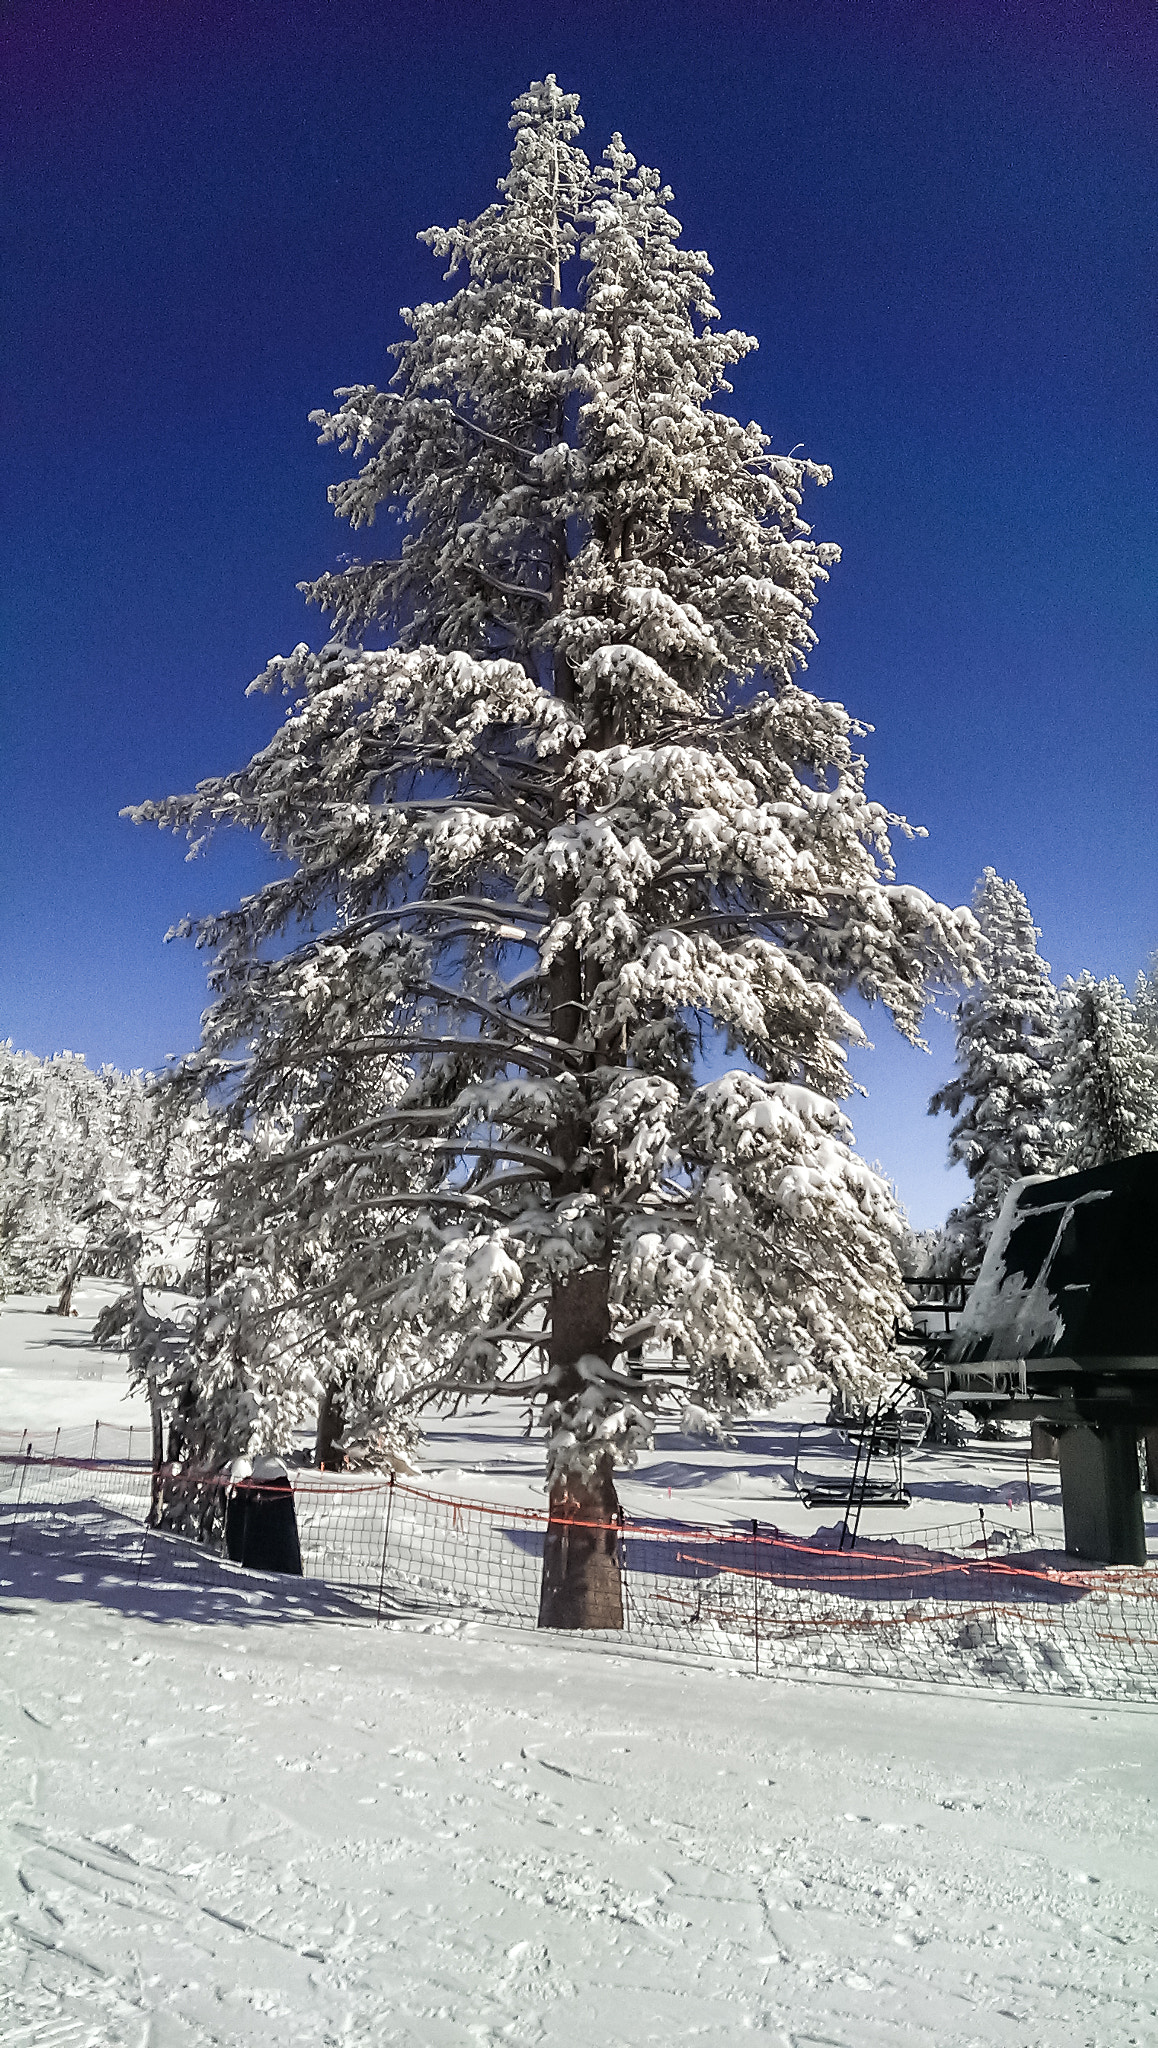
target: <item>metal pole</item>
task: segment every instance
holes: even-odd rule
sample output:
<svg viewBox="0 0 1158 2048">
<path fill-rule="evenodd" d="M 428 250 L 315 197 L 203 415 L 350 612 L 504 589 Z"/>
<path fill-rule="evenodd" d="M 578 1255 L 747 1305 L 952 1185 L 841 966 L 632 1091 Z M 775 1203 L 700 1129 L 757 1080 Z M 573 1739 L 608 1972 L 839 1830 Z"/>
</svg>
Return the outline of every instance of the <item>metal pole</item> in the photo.
<svg viewBox="0 0 1158 2048">
<path fill-rule="evenodd" d="M 392 1471 L 389 1476 L 384 1535 L 380 1573 L 380 1581 L 376 1622 L 381 1624 L 384 1593 L 384 1587 L 392 1505 L 396 1474 Z"/>
<path fill-rule="evenodd" d="M 90 1462 L 95 1462 L 97 1451 L 97 1444 L 100 1424 L 98 1419 L 94 1424 L 94 1429 L 92 1445 L 90 1455 Z"/>
<path fill-rule="evenodd" d="M 869 1426 L 868 1408 L 866 1404 L 860 1435 L 858 1439 L 851 1478 L 841 1539 L 838 1548 L 843 1551 L 846 1538 L 849 1534 L 849 1517 L 860 1464 L 861 1451 L 864 1445 L 865 1433 Z"/>
<path fill-rule="evenodd" d="M 7 1550 L 12 1550 L 17 1517 L 20 1509 L 28 1465 L 32 1455 L 32 1445 L 30 1441 L 20 1469 L 20 1478 L 17 1497 L 10 1526 Z"/>
<path fill-rule="evenodd" d="M 152 1525 L 158 1526 L 162 1517 L 163 1483 L 164 1424 L 159 1391 L 155 1374 L 149 1374 L 147 1384 L 151 1415 L 151 1475 L 149 1520 Z M 129 1427 L 129 1454 L 131 1463 L 133 1426 Z"/>
<path fill-rule="evenodd" d="M 1035 1534 L 1032 1495 L 1030 1471 L 1030 1459 L 1027 1455 L 1025 1460 L 1026 1474 L 1027 1503 L 1029 1512 L 1029 1522 L 1031 1539 Z"/>
<path fill-rule="evenodd" d="M 989 1583 L 991 1614 L 994 1631 L 994 1641 L 998 1641 L 998 1625 L 992 1580 L 984 1509 L 979 1506 L 979 1514 L 987 1575 Z"/>
<path fill-rule="evenodd" d="M 755 1675 L 759 1677 L 759 1565 L 758 1542 L 758 1521 L 753 1518 L 752 1525 L 753 1557 L 753 1608 L 755 1659 Z"/>
<path fill-rule="evenodd" d="M 850 1544 L 850 1550 L 854 1549 L 859 1533 L 859 1526 L 867 1489 L 869 1473 L 876 1437 L 876 1433 L 884 1398 L 883 1394 L 878 1397 L 866 1448 L 866 1454 Z"/>
</svg>

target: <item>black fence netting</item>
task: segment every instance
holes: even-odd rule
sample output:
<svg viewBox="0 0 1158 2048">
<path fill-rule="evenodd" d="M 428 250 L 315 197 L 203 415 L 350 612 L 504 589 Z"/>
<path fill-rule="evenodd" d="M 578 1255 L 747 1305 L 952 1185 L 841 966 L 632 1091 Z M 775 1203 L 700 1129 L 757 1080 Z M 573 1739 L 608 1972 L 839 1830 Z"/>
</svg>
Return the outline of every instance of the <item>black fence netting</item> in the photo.
<svg viewBox="0 0 1158 2048">
<path fill-rule="evenodd" d="M 743 1664 L 773 1676 L 824 1674 L 1135 1701 L 1158 1701 L 1158 1569 L 1078 1566 L 1063 1554 L 1034 1547 L 1025 1533 L 979 1521 L 841 1548 L 837 1531 L 804 1540 L 760 1523 L 737 1529 L 638 1523 L 626 1518 L 609 1531 L 621 1574 L 623 1629 L 600 1639 Z M 299 1471 L 291 1475 L 303 1575 L 341 1607 L 383 1621 L 432 1616 L 528 1629 L 537 1626 L 546 1514 L 540 1510 L 447 1495 L 408 1479 Z M 164 1479 L 166 1511 L 183 1508 L 187 1527 L 202 1526 L 206 1538 L 175 1537 L 154 1526 L 158 1483 L 147 1463 L 43 1455 L 27 1443 L 22 1452 L 0 1448 L 0 1579 L 6 1556 L 34 1552 L 77 1582 L 88 1574 L 145 1584 L 162 1575 L 188 1589 L 241 1570 L 224 1553 L 225 1482 L 211 1476 Z M 278 1596 L 293 1609 L 293 1584 L 283 1580 Z"/>
<path fill-rule="evenodd" d="M 29 1430 L 0 1429 L 0 1461 L 9 1457 L 23 1457 L 29 1450 L 36 1457 L 50 1461 L 61 1459 L 90 1462 L 137 1463 L 151 1458 L 152 1433 L 149 1424 L 119 1424 L 99 1420 L 94 1423 Z"/>
</svg>

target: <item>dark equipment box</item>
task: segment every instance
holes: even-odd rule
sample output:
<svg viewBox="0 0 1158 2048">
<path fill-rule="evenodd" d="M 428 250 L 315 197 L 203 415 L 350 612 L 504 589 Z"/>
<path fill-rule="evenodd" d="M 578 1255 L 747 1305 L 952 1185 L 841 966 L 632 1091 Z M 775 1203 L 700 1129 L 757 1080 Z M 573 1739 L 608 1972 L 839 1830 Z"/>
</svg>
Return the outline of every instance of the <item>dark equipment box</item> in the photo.
<svg viewBox="0 0 1158 2048">
<path fill-rule="evenodd" d="M 930 1354 L 927 1385 L 952 1403 L 985 1407 L 990 1414 L 1040 1418 L 1058 1433 L 1067 1551 L 1117 1564 L 1146 1562 L 1136 1444 L 1139 1432 L 1158 1425 L 1158 1153 L 1151 1152 L 1072 1175 L 1023 1179 L 1010 1189 L 959 1324 Z"/>
</svg>

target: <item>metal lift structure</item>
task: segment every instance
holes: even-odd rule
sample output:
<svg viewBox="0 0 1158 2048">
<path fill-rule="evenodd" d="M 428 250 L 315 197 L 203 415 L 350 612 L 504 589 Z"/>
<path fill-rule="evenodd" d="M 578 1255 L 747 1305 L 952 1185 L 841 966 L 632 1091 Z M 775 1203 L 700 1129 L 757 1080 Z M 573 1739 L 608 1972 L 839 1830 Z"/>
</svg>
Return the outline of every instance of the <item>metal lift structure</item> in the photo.
<svg viewBox="0 0 1158 2048">
<path fill-rule="evenodd" d="M 928 1393 L 950 1406 L 983 1407 L 998 1418 L 1043 1420 L 1058 1437 L 1066 1552 L 1081 1558 L 1119 1564 L 1145 1564 L 1146 1550 L 1137 1446 L 1139 1434 L 1158 1425 L 1158 1153 L 1152 1152 L 1072 1175 L 1023 1179 L 1009 1190 L 977 1278 L 955 1328 L 926 1339 L 922 1382 Z"/>
</svg>

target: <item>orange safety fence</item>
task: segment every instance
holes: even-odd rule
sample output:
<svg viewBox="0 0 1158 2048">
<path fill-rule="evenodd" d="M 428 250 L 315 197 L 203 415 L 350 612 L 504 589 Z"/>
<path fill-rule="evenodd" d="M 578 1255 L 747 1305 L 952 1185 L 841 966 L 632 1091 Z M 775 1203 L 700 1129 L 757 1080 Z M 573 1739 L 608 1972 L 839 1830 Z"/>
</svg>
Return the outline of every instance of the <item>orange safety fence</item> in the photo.
<svg viewBox="0 0 1158 2048">
<path fill-rule="evenodd" d="M 1158 1569 L 1077 1567 L 1073 1559 L 1033 1544 L 1023 1531 L 975 1521 L 842 1547 L 834 1530 L 809 1539 L 783 1534 L 767 1523 L 714 1528 L 624 1518 L 606 1531 L 619 1571 L 623 1626 L 602 1639 L 745 1665 L 767 1675 L 827 1675 L 1146 1702 L 1158 1702 Z M 323 1594 L 327 1613 L 529 1628 L 537 1626 L 546 1511 L 461 1496 L 399 1477 L 291 1471 L 304 1580 L 243 1572 L 222 1554 L 225 1477 L 167 1470 L 160 1479 L 163 1515 L 203 1529 L 201 1543 L 150 1525 L 156 1482 L 147 1462 L 44 1455 L 26 1441 L 23 1452 L 0 1443 L 0 1579 L 12 1582 L 23 1558 L 29 1589 L 50 1598 L 92 1582 L 147 1591 L 158 1614 L 217 1613 L 223 1587 L 260 1588 L 260 1611 L 291 1618 Z"/>
</svg>

